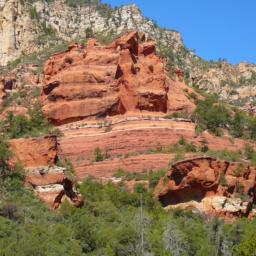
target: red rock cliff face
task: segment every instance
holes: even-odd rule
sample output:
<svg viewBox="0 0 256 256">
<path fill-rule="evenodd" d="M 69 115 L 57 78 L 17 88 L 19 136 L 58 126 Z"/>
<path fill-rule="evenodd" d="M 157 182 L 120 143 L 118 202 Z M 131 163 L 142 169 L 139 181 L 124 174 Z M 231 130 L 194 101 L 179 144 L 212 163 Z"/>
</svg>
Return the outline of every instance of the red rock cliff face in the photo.
<svg viewBox="0 0 256 256">
<path fill-rule="evenodd" d="M 57 140 L 55 136 L 50 136 L 48 137 L 35 138 L 27 139 L 14 139 L 10 141 L 11 150 L 14 152 L 14 160 L 17 162 L 21 162 L 25 168 L 29 168 L 33 167 L 54 165 L 57 158 Z"/>
<path fill-rule="evenodd" d="M 14 156 L 11 162 L 21 162 L 25 169 L 25 182 L 26 186 L 32 186 L 37 197 L 44 201 L 49 207 L 55 209 L 60 206 L 64 199 L 66 199 L 76 206 L 81 206 L 83 203 L 83 199 L 75 190 L 71 181 L 67 177 L 65 173 L 65 168 L 59 167 L 56 166 L 57 154 L 57 138 L 53 136 L 37 138 L 21 139 L 10 140 L 10 146 Z"/>
<path fill-rule="evenodd" d="M 155 191 L 155 195 L 161 202 L 163 206 L 171 208 L 180 207 L 184 209 L 196 209 L 202 212 L 231 218 L 235 216 L 248 216 L 251 210 L 252 202 L 254 202 L 256 198 L 255 192 L 256 182 L 256 169 L 244 163 L 231 163 L 207 157 L 208 158 L 197 158 L 179 162 L 174 164 L 166 176 L 161 179 Z"/>
<path fill-rule="evenodd" d="M 180 101 L 175 101 L 175 95 L 180 94 L 183 88 L 169 87 L 169 81 L 165 74 L 165 70 L 164 61 L 156 55 L 156 47 L 154 41 L 144 42 L 143 43 L 137 32 L 132 32 L 120 38 L 109 46 L 103 46 L 94 40 L 90 39 L 85 47 L 77 44 L 70 46 L 67 51 L 53 56 L 45 65 L 44 71 L 45 77 L 45 84 L 43 90 L 42 101 L 44 106 L 43 110 L 50 121 L 57 125 L 63 124 L 84 119 L 90 117 L 123 114 L 129 111 L 131 112 L 150 111 L 166 113 L 170 109 L 184 110 L 184 105 L 188 111 L 192 112 L 194 106 L 186 96 Z M 174 105 L 169 106 L 168 101 L 168 94 Z"/>
</svg>

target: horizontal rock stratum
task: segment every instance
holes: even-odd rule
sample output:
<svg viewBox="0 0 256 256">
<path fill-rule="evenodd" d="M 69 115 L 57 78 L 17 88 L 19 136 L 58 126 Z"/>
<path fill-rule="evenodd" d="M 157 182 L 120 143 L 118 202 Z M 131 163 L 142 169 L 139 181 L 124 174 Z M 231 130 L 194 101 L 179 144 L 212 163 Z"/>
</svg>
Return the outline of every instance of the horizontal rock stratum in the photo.
<svg viewBox="0 0 256 256">
<path fill-rule="evenodd" d="M 54 124 L 59 125 L 80 120 L 91 117 L 101 117 L 122 114 L 129 112 L 140 112 L 145 111 L 165 113 L 176 111 L 181 111 L 191 113 L 195 107 L 194 103 L 183 93 L 183 89 L 191 90 L 178 81 L 172 81 L 165 75 L 165 63 L 163 59 L 156 55 L 156 46 L 154 41 L 146 41 L 144 35 L 140 35 L 135 30 L 118 39 L 110 45 L 106 46 L 101 45 L 93 39 L 89 40 L 86 46 L 77 44 L 71 45 L 67 51 L 55 55 L 46 63 L 44 68 L 45 80 L 42 97 L 43 110 L 48 119 Z"/>
</svg>

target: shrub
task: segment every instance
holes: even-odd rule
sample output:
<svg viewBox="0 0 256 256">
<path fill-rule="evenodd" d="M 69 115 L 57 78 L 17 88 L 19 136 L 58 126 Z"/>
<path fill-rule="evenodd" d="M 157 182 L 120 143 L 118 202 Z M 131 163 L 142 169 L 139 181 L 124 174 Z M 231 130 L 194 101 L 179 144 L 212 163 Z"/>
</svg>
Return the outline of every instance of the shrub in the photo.
<svg viewBox="0 0 256 256">
<path fill-rule="evenodd" d="M 33 6 L 31 6 L 29 10 L 30 16 L 31 19 L 35 19 L 38 20 L 39 19 L 39 15 L 35 7 Z"/>
<path fill-rule="evenodd" d="M 244 154 L 247 159 L 253 159 L 255 155 L 255 151 L 253 147 L 249 144 L 246 144 L 244 151 Z"/>
<path fill-rule="evenodd" d="M 245 123 L 245 118 L 243 114 L 241 113 L 243 112 L 236 112 L 234 117 L 232 121 L 231 122 L 231 134 L 235 137 L 242 137 L 244 133 Z"/>
<path fill-rule="evenodd" d="M 234 171 L 234 175 L 237 177 L 241 177 L 243 174 L 243 164 L 239 163 L 241 164 L 238 164 L 238 165 Z"/>
<path fill-rule="evenodd" d="M 98 146 L 95 150 L 95 161 L 98 162 L 105 160 L 104 159 L 103 155 L 102 154 L 101 150 Z"/>
<path fill-rule="evenodd" d="M 149 180 L 149 184 L 150 188 L 154 188 L 158 183 L 161 178 L 164 177 L 165 173 L 166 175 L 167 170 L 165 169 L 161 169 L 161 170 L 150 173 L 148 178 Z"/>
<path fill-rule="evenodd" d="M 7 204 L 3 206 L 0 210 L 0 216 L 2 216 L 10 219 L 11 220 L 18 220 L 19 216 L 18 217 L 17 206 L 13 204 Z"/>
<path fill-rule="evenodd" d="M 87 29 L 86 27 L 85 35 L 87 39 L 90 38 L 94 37 L 93 36 L 93 32 L 92 28 L 88 27 Z"/>
<path fill-rule="evenodd" d="M 3 137 L 0 137 L 0 177 L 6 174 L 8 170 L 8 167 L 7 162 L 12 155 L 10 150 L 9 149 L 9 145 Z"/>
<path fill-rule="evenodd" d="M 217 158 L 231 162 L 239 161 L 240 160 L 242 156 L 241 157 L 241 152 L 237 151 L 236 152 L 225 150 L 218 151 L 210 150 L 206 152 L 206 155 L 211 156 L 209 157 Z"/>
<path fill-rule="evenodd" d="M 208 96 L 205 100 L 201 100 L 197 101 L 197 107 L 194 113 L 193 118 L 194 122 L 195 121 L 202 126 L 200 127 L 205 127 L 210 131 L 219 136 L 220 135 L 222 134 L 221 129 L 222 128 L 227 128 L 229 123 L 230 123 L 230 113 L 228 109 L 221 103 L 217 102 L 217 97 L 213 95 L 214 96 Z"/>
<path fill-rule="evenodd" d="M 176 112 L 165 116 L 166 119 L 176 119 L 174 118 L 188 119 L 190 118 L 189 114 L 184 112 Z"/>
<path fill-rule="evenodd" d="M 226 187 L 228 185 L 227 182 L 226 178 L 224 174 L 221 174 L 220 181 L 221 186 Z"/>
<path fill-rule="evenodd" d="M 61 135 L 59 130 L 53 127 L 47 120 L 44 116 L 44 115 L 39 104 L 35 104 L 34 107 L 29 110 L 29 117 L 28 117 L 21 115 L 15 116 L 10 112 L 7 117 L 3 122 L 3 123 L 0 127 L 0 131 L 2 131 L 5 136 L 11 139 L 14 138 L 27 137 L 31 137 L 41 136 L 47 134 L 53 134 L 57 136 Z"/>
<path fill-rule="evenodd" d="M 234 250 L 234 255 L 237 256 L 255 256 L 256 254 L 256 234 L 253 234 L 249 236 L 246 236 L 240 244 L 235 245 Z"/>
</svg>

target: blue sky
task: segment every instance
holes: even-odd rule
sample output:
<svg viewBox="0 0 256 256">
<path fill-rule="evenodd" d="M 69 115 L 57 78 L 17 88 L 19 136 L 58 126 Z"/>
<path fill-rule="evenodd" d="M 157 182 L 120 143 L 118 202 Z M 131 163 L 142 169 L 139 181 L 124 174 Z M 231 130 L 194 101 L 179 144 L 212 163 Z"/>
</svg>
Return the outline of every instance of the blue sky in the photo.
<svg viewBox="0 0 256 256">
<path fill-rule="evenodd" d="M 207 60 L 215 60 L 223 58 L 234 64 L 244 61 L 256 63 L 256 0 L 103 0 L 102 2 L 117 6 L 134 3 L 141 9 L 144 15 L 156 21 L 162 27 L 174 29 L 180 32 L 187 47 L 196 51 L 197 54 Z"/>
</svg>

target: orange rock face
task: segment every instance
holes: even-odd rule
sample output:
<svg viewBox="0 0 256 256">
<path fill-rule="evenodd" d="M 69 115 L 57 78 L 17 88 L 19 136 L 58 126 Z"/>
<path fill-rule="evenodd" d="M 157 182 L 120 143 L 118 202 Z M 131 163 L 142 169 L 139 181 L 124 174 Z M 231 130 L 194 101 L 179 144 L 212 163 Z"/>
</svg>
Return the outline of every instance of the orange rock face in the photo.
<svg viewBox="0 0 256 256">
<path fill-rule="evenodd" d="M 255 187 L 256 169 L 251 167 L 244 163 L 231 163 L 207 157 L 208 158 L 197 158 L 179 162 L 173 165 L 166 177 L 162 178 L 156 188 L 155 193 L 155 197 L 159 199 L 163 206 L 170 208 L 174 208 L 179 207 L 185 209 L 195 209 L 202 212 L 229 218 L 236 216 L 248 216 L 251 210 L 252 203 L 255 199 Z"/>
<path fill-rule="evenodd" d="M 229 137 L 216 137 L 206 132 L 197 136 L 195 132 L 195 124 L 191 122 L 169 120 L 162 118 L 149 117 L 145 118 L 139 117 L 127 117 L 122 116 L 119 120 L 115 115 L 114 119 L 109 119 L 104 121 L 111 123 L 111 128 L 104 127 L 103 123 L 97 123 L 97 121 L 83 121 L 58 127 L 64 135 L 59 139 L 60 157 L 65 158 L 71 161 L 77 176 L 81 180 L 88 176 L 101 177 L 110 177 L 120 168 L 130 172 L 142 172 L 145 170 L 155 170 L 168 167 L 168 164 L 171 159 L 170 155 L 159 154 L 163 148 L 167 148 L 177 143 L 181 137 L 198 146 L 202 146 L 205 142 L 210 150 L 225 150 L 236 151 L 245 147 L 245 142 L 238 139 L 230 140 Z M 91 163 L 95 161 L 95 152 L 96 148 L 100 148 L 102 156 L 107 156 L 108 160 L 96 163 Z M 152 151 L 159 151 L 158 154 L 147 154 Z"/>
<path fill-rule="evenodd" d="M 45 65 L 44 71 L 45 77 L 45 83 L 42 96 L 43 110 L 50 121 L 58 125 L 84 119 L 90 117 L 100 117 L 108 115 L 123 114 L 130 111 L 135 112 L 146 111 L 150 111 L 166 113 L 169 110 L 177 109 L 180 111 L 187 111 L 191 113 L 195 105 L 185 96 L 180 100 L 176 100 L 183 89 L 176 85 L 170 85 L 165 72 L 165 65 L 163 60 L 156 55 L 156 47 L 153 41 L 139 43 L 140 38 L 137 32 L 132 32 L 120 38 L 109 46 L 103 46 L 91 39 L 85 47 L 77 44 L 70 46 L 68 51 L 53 56 Z M 172 100 L 168 104 L 168 98 Z"/>
<path fill-rule="evenodd" d="M 76 191 L 71 181 L 66 177 L 65 172 L 65 168 L 54 166 L 52 167 L 43 167 L 35 168 L 27 170 L 26 174 L 25 183 L 26 186 L 33 186 L 36 196 L 46 203 L 50 208 L 55 209 L 59 208 L 64 200 L 68 200 L 72 204 L 78 207 L 82 206 L 84 202 L 82 196 L 78 193 Z"/>
<path fill-rule="evenodd" d="M 127 172 L 134 173 L 154 171 L 158 171 L 158 170 L 167 168 L 170 161 L 175 156 L 168 154 L 151 154 L 145 155 L 133 156 L 121 159 L 120 158 L 116 158 L 100 162 L 92 163 L 88 161 L 82 161 L 78 159 L 75 163 L 75 171 L 77 176 L 79 180 L 83 180 L 87 177 L 93 177 L 101 179 L 102 178 L 111 178 L 116 174 L 119 169 L 123 170 Z"/>
<path fill-rule="evenodd" d="M 193 93 L 198 98 L 202 98 L 201 96 L 194 92 L 194 90 L 185 85 L 185 84 L 178 79 L 174 80 L 169 79 L 169 89 L 170 87 L 168 94 L 168 104 L 167 108 L 169 113 L 174 113 L 179 111 L 191 114 L 196 108 L 196 106 L 193 101 L 189 100 L 187 94 L 189 93 Z"/>
<path fill-rule="evenodd" d="M 14 139 L 10 141 L 10 145 L 11 149 L 15 156 L 14 157 L 16 162 L 21 162 L 25 168 L 33 167 L 54 165 L 57 158 L 57 140 L 55 136 L 44 137 L 27 139 Z"/>
<path fill-rule="evenodd" d="M 71 203 L 78 207 L 83 204 L 83 199 L 75 190 L 71 181 L 65 176 L 65 168 L 55 166 L 57 158 L 57 140 L 55 136 L 51 136 L 47 137 L 26 139 L 20 139 L 10 140 L 11 151 L 15 154 L 11 162 L 20 162 L 25 168 L 25 186 L 32 186 L 37 196 L 46 203 L 49 207 L 54 209 L 59 208 L 64 199 L 66 199 Z"/>
</svg>

